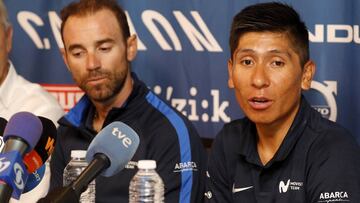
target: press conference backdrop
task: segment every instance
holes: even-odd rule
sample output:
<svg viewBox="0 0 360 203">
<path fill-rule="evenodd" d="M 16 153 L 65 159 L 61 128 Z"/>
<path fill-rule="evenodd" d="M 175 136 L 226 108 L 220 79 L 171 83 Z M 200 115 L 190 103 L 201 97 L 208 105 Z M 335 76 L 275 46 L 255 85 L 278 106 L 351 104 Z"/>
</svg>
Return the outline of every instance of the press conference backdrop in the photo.
<svg viewBox="0 0 360 203">
<path fill-rule="evenodd" d="M 118 0 L 127 12 L 131 32 L 138 35 L 139 52 L 136 59 L 132 64 L 132 69 L 154 92 L 167 101 L 190 119 L 204 138 L 213 138 L 225 122 L 244 116 L 235 101 L 233 93 L 227 86 L 227 60 L 229 56 L 228 38 L 232 17 L 247 5 L 267 1 L 245 0 Z M 359 29 L 360 19 L 360 0 L 289 0 L 285 1 L 297 9 L 309 28 L 310 48 L 311 56 L 317 64 L 317 70 L 311 90 L 305 93 L 310 102 L 324 117 L 337 122 L 348 128 L 360 143 L 360 39 Z M 69 110 L 83 94 L 75 85 L 62 60 L 59 50 L 62 45 L 59 29 L 61 22 L 58 12 L 71 0 L 5 0 L 14 29 L 13 49 L 10 57 L 18 72 L 31 81 L 40 83 L 59 100 L 65 110 Z"/>
</svg>

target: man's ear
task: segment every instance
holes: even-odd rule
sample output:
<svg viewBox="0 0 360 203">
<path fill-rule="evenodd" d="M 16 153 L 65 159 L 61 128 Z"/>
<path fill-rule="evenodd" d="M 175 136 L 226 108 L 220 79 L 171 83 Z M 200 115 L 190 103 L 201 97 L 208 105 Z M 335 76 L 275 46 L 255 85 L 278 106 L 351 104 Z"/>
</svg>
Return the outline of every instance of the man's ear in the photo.
<svg viewBox="0 0 360 203">
<path fill-rule="evenodd" d="M 126 42 L 127 44 L 127 59 L 128 61 L 132 61 L 136 56 L 137 52 L 137 38 L 135 34 L 134 34 L 129 37 L 128 38 Z"/>
<path fill-rule="evenodd" d="M 64 62 L 68 70 L 71 72 L 69 67 L 67 59 L 66 52 L 65 48 L 60 48 L 60 51 Z"/>
<path fill-rule="evenodd" d="M 311 84 L 313 77 L 315 73 L 316 67 L 315 63 L 313 61 L 309 60 L 304 66 L 302 76 L 301 87 L 303 90 L 307 90 L 311 88 Z"/>
<path fill-rule="evenodd" d="M 228 78 L 229 76 L 228 81 L 228 87 L 230 88 L 234 88 L 234 84 L 232 79 L 233 77 L 232 78 L 233 72 L 233 63 L 231 59 L 229 59 L 227 64 L 228 66 Z"/>
<path fill-rule="evenodd" d="M 11 25 L 10 25 L 6 28 L 5 32 L 6 36 L 6 52 L 9 54 L 12 48 L 12 43 L 13 33 L 13 29 Z"/>
</svg>

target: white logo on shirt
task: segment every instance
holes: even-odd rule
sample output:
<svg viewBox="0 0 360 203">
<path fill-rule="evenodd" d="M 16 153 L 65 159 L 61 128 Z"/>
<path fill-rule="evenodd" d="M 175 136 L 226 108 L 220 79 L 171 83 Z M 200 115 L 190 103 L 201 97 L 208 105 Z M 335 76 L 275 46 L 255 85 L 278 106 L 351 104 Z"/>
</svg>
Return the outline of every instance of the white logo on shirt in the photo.
<svg viewBox="0 0 360 203">
<path fill-rule="evenodd" d="M 205 197 L 207 197 L 209 199 L 213 198 L 212 197 L 212 192 L 210 191 L 208 191 L 204 193 Z"/>
<path fill-rule="evenodd" d="M 284 181 L 280 181 L 279 184 L 279 193 L 286 193 L 290 188 L 290 190 L 294 190 L 296 191 L 300 190 L 303 185 L 303 182 L 295 182 L 294 180 L 292 183 L 290 179 L 288 179 L 286 183 L 286 185 Z"/>
<path fill-rule="evenodd" d="M 347 192 L 341 191 L 338 191 L 334 192 L 322 192 L 320 195 L 318 203 L 323 202 L 341 202 L 350 201 L 348 196 Z"/>
<path fill-rule="evenodd" d="M 232 192 L 235 193 L 247 190 L 253 188 L 253 186 L 243 187 L 239 188 L 235 188 L 235 184 L 233 184 L 233 187 Z"/>
<path fill-rule="evenodd" d="M 189 161 L 190 162 L 186 162 L 176 163 L 175 165 L 174 172 L 190 171 L 197 171 L 197 166 L 195 162 Z"/>
<path fill-rule="evenodd" d="M 285 193 L 287 192 L 290 182 L 290 180 L 289 178 L 286 184 L 282 181 L 280 181 L 279 186 L 279 192 L 282 193 L 282 192 Z"/>
</svg>

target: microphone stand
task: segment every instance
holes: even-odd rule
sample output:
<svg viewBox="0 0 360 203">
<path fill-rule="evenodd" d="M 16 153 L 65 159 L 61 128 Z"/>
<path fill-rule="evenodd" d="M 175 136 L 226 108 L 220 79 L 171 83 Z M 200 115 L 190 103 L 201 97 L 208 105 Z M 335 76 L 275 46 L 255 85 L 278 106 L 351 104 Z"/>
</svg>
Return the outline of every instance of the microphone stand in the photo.
<svg viewBox="0 0 360 203">
<path fill-rule="evenodd" d="M 39 200 L 38 203 L 64 203 L 62 202 L 71 203 L 78 203 L 81 193 L 86 190 L 89 183 L 102 172 L 102 170 L 110 166 L 110 162 L 106 155 L 98 153 L 94 155 L 94 158 L 88 166 L 82 172 L 77 179 L 72 182 L 69 186 L 57 188 L 49 193 L 47 196 Z"/>
</svg>

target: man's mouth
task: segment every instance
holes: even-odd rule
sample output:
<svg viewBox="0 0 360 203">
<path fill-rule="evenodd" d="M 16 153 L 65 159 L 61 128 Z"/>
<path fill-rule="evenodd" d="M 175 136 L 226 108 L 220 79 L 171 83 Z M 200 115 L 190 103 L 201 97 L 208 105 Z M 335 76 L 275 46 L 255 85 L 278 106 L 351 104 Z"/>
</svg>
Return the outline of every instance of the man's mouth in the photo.
<svg viewBox="0 0 360 203">
<path fill-rule="evenodd" d="M 265 97 L 253 97 L 248 100 L 251 107 L 256 110 L 263 110 L 269 108 L 273 102 L 272 100 Z"/>
</svg>

